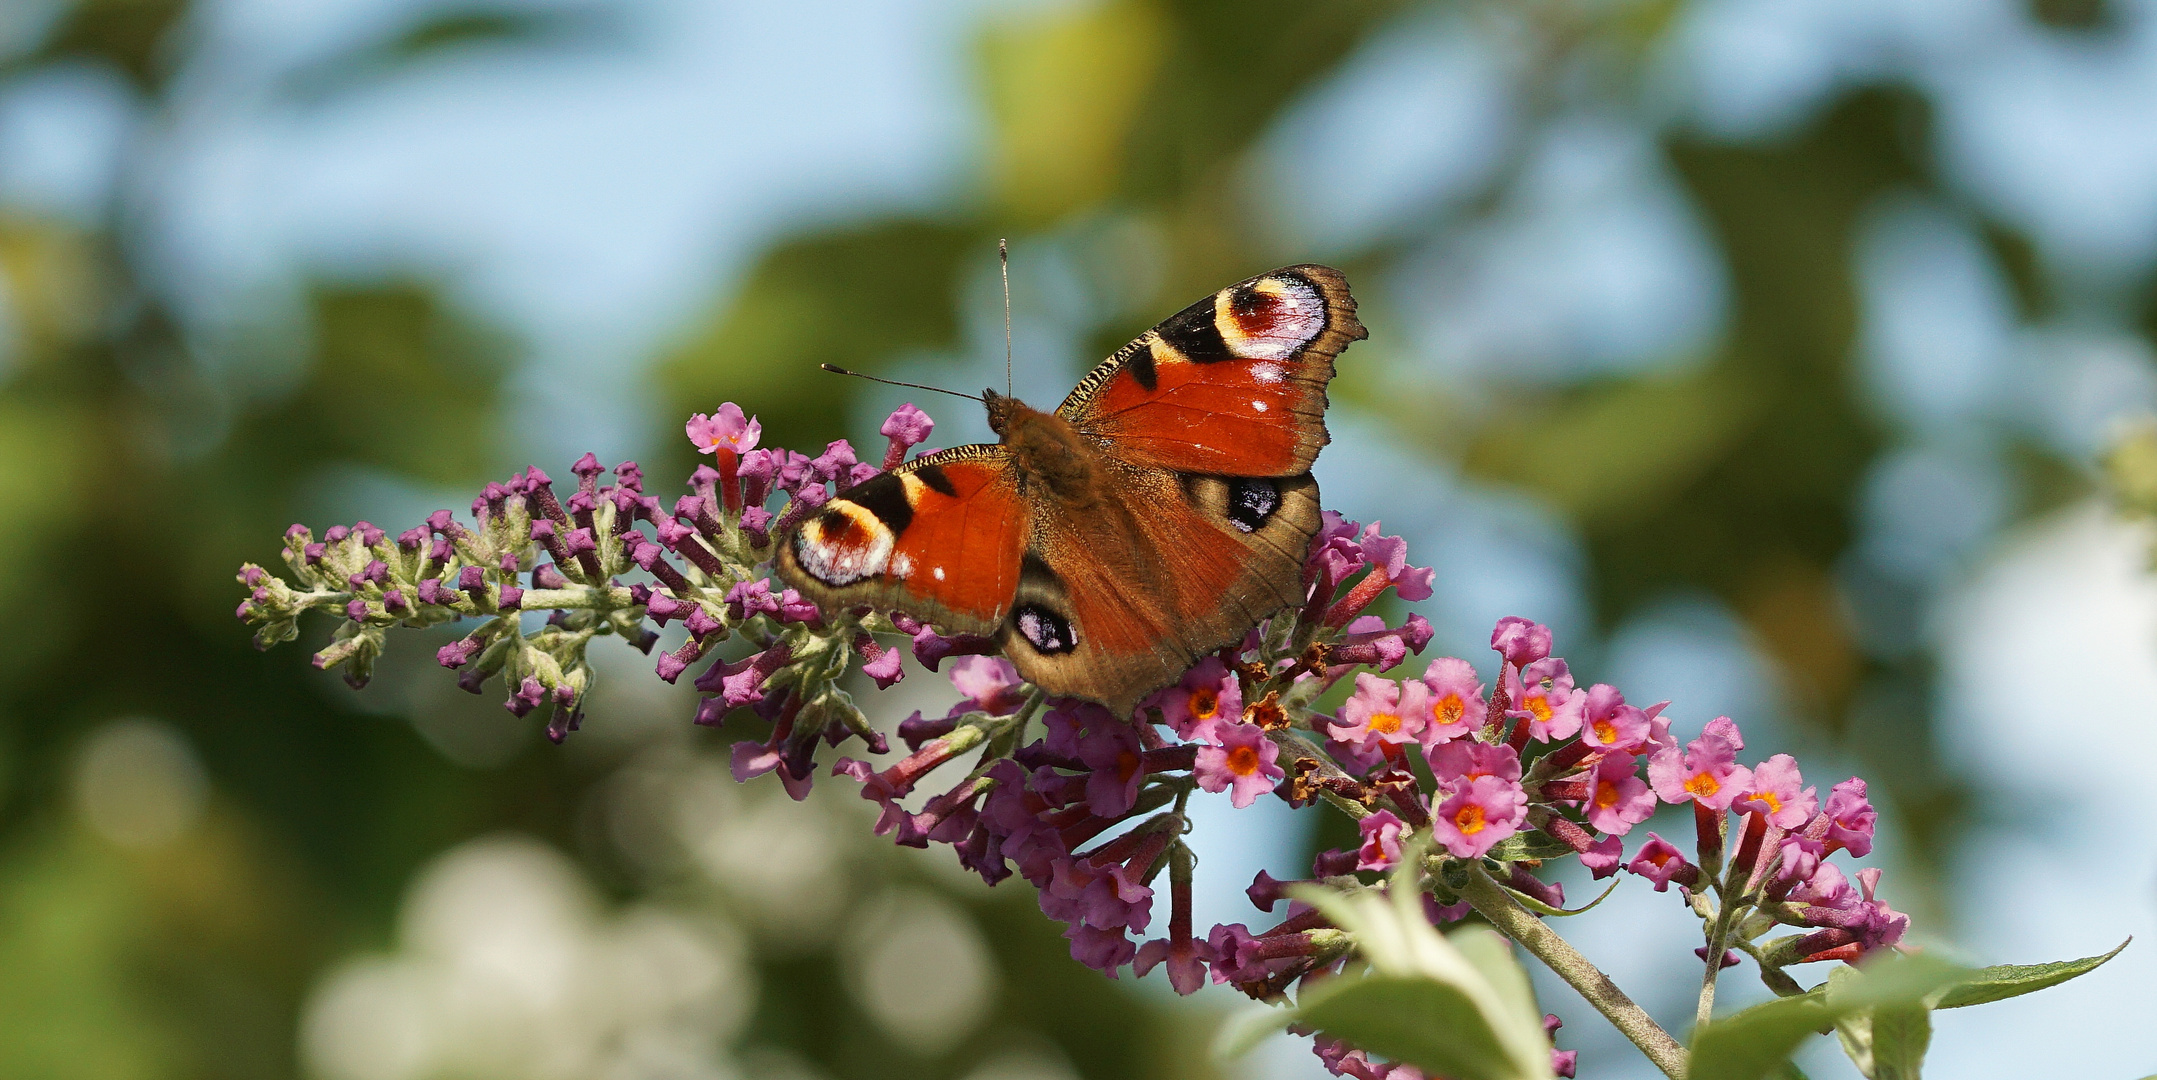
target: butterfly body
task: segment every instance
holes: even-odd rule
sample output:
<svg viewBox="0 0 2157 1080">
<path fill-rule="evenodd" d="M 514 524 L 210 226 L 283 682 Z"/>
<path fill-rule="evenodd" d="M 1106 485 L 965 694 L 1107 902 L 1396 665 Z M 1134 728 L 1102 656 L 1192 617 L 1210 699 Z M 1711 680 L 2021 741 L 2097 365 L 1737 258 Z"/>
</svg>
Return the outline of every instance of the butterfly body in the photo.
<svg viewBox="0 0 2157 1080">
<path fill-rule="evenodd" d="M 1322 419 L 1334 355 L 1365 334 L 1340 274 L 1326 267 L 1297 265 L 1239 283 L 1174 315 L 1094 369 L 1055 411 L 1044 412 L 992 391 L 983 396 L 998 443 L 964 446 L 916 459 L 840 493 L 780 540 L 777 564 L 781 577 L 821 606 L 903 611 L 949 632 L 994 636 L 1025 678 L 1053 694 L 1099 701 L 1125 714 L 1147 693 L 1174 680 L 1201 655 L 1238 642 L 1261 619 L 1302 601 L 1304 555 L 1319 526 L 1318 492 L 1308 468 L 1327 439 Z"/>
</svg>

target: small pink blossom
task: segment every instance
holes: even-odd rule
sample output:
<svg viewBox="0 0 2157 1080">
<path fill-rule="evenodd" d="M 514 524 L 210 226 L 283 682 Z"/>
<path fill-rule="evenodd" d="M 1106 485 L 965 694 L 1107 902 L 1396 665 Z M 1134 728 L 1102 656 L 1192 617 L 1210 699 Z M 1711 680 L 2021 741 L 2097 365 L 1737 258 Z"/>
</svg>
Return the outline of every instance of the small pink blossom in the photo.
<svg viewBox="0 0 2157 1080">
<path fill-rule="evenodd" d="M 1433 833 L 1436 840 L 1458 858 L 1479 858 L 1499 842 L 1514 834 L 1525 819 L 1527 809 L 1526 796 L 1518 784 L 1495 776 L 1484 775 L 1454 786 L 1433 815 Z"/>
<path fill-rule="evenodd" d="M 1201 988 L 1206 981 L 1207 961 L 1212 957 L 1206 942 L 1193 940 L 1154 939 L 1139 947 L 1133 961 L 1134 976 L 1144 977 L 1154 966 L 1165 963 L 1169 981 L 1176 994 L 1187 996 Z"/>
<path fill-rule="evenodd" d="M 1698 880 L 1698 869 L 1685 859 L 1677 848 L 1650 831 L 1648 841 L 1625 868 L 1630 872 L 1647 878 L 1653 882 L 1655 891 L 1665 891 L 1672 880 L 1688 886 Z"/>
<path fill-rule="evenodd" d="M 1623 856 L 1621 837 L 1613 835 L 1598 840 L 1579 856 L 1582 864 L 1591 870 L 1593 879 L 1598 880 L 1614 875 L 1620 868 Z"/>
<path fill-rule="evenodd" d="M 885 420 L 880 429 L 880 433 L 889 439 L 894 449 L 893 453 L 902 457 L 906 450 L 925 441 L 931 434 L 935 426 L 932 418 L 910 402 L 902 405 Z"/>
<path fill-rule="evenodd" d="M 1539 742 L 1567 739 L 1580 730 L 1586 711 L 1586 693 L 1576 688 L 1565 661 L 1546 657 L 1531 664 L 1516 675 L 1509 669 L 1501 679 L 1514 706 L 1506 713 L 1511 718 L 1529 720 L 1528 735 Z"/>
<path fill-rule="evenodd" d="M 1106 723 L 1090 723 L 1085 737 L 1079 740 L 1077 756 L 1090 770 L 1086 780 L 1086 801 L 1091 813 L 1106 818 L 1119 817 L 1130 810 L 1135 803 L 1144 777 L 1142 740 L 1132 724 L 1112 720 Z M 1100 714 L 1108 717 L 1107 710 L 1101 709 Z"/>
<path fill-rule="evenodd" d="M 1457 740 L 1438 745 L 1427 753 L 1427 759 L 1435 778 L 1442 787 L 1469 782 L 1481 777 L 1494 777 L 1509 783 L 1517 783 L 1522 775 L 1520 757 L 1509 745 L 1484 743 L 1471 740 Z"/>
<path fill-rule="evenodd" d="M 1590 794 L 1584 809 L 1588 823 L 1598 830 L 1618 836 L 1629 832 L 1630 828 L 1652 816 L 1656 806 L 1656 796 L 1637 775 L 1636 759 L 1630 755 L 1614 753 L 1601 758 L 1590 775 Z"/>
<path fill-rule="evenodd" d="M 1380 810 L 1365 817 L 1357 823 L 1362 842 L 1358 852 L 1357 870 L 1387 870 L 1400 860 L 1402 840 L 1409 831 L 1407 824 L 1390 811 Z"/>
<path fill-rule="evenodd" d="M 1799 788 L 1802 779 L 1795 759 L 1786 753 L 1772 757 L 1754 769 L 1748 791 L 1733 803 L 1734 810 L 1763 814 L 1772 825 L 1784 830 L 1798 829 L 1812 818 L 1818 806 L 1815 788 Z"/>
<path fill-rule="evenodd" d="M 1734 763 L 1736 748 L 1723 732 L 1736 730 L 1726 718 L 1718 718 L 1728 728 L 1720 728 L 1713 721 L 1700 738 L 1687 745 L 1682 752 L 1674 747 L 1659 750 L 1649 761 L 1649 778 L 1658 796 L 1670 803 L 1693 801 L 1710 810 L 1727 810 L 1733 801 L 1747 789 L 1752 779 L 1750 770 Z"/>
<path fill-rule="evenodd" d="M 1366 673 L 1357 673 L 1355 692 L 1342 706 L 1333 728 L 1333 736 L 1342 742 L 1374 749 L 1376 743 L 1399 745 L 1417 741 L 1425 727 L 1430 710 L 1425 701 L 1427 691 L 1421 682 L 1399 683 Z"/>
<path fill-rule="evenodd" d="M 1503 655 L 1507 664 L 1517 668 L 1524 668 L 1549 656 L 1553 642 L 1553 635 L 1548 627 L 1517 616 L 1508 616 L 1499 620 L 1492 634 L 1491 647 Z"/>
<path fill-rule="evenodd" d="M 761 424 L 754 418 L 745 416 L 739 406 L 730 401 L 722 404 L 714 414 L 694 414 L 686 424 L 686 435 L 700 453 L 714 453 L 723 448 L 738 454 L 748 451 L 757 445 L 761 432 Z"/>
<path fill-rule="evenodd" d="M 1234 675 L 1218 657 L 1209 655 L 1188 670 L 1179 682 L 1159 691 L 1142 704 L 1140 712 L 1148 708 L 1159 708 L 1165 720 L 1182 740 L 1196 739 L 1202 725 L 1215 719 L 1238 720 L 1242 715 L 1240 688 Z"/>
<path fill-rule="evenodd" d="M 1192 775 L 1203 789 L 1210 792 L 1230 791 L 1232 806 L 1246 809 L 1258 796 L 1271 792 L 1286 773 L 1276 763 L 1280 749 L 1257 725 L 1216 720 L 1204 726 L 1200 733 L 1210 744 L 1198 748 Z"/>
<path fill-rule="evenodd" d="M 1024 698 L 1017 690 L 1023 683 L 1011 661 L 999 657 L 974 655 L 955 660 L 949 677 L 953 685 L 972 707 L 993 714 L 1007 713 L 1018 706 Z"/>
<path fill-rule="evenodd" d="M 1445 740 L 1455 739 L 1474 733 L 1485 721 L 1485 688 L 1468 662 L 1457 658 L 1445 657 L 1433 660 L 1422 677 L 1430 705 L 1430 719 L 1423 729 L 1422 738 L 1426 748 Z"/>
<path fill-rule="evenodd" d="M 1585 722 L 1581 732 L 1582 740 L 1592 746 L 1608 749 L 1633 747 L 1649 739 L 1651 721 L 1645 712 L 1625 703 L 1621 694 L 1614 686 L 1599 683 L 1589 688 L 1585 701 Z"/>
<path fill-rule="evenodd" d="M 1849 850 L 1854 856 L 1863 857 L 1872 850 L 1877 814 L 1867 798 L 1867 786 L 1864 780 L 1853 777 L 1831 788 L 1824 813 L 1829 823 L 1826 838 L 1831 850 L 1838 847 Z"/>
</svg>

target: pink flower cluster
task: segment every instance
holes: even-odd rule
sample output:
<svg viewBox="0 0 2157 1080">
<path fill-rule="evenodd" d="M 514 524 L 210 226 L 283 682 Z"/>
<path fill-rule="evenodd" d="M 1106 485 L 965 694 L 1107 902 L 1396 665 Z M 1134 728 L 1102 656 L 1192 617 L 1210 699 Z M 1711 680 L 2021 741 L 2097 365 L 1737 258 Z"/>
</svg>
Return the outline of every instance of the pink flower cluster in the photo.
<svg viewBox="0 0 2157 1080">
<path fill-rule="evenodd" d="M 913 716 L 896 726 L 907 755 L 883 767 L 846 757 L 833 766 L 881 808 L 875 831 L 906 845 L 951 844 L 962 864 L 993 884 L 1016 873 L 1035 886 L 1042 912 L 1063 925 L 1075 958 L 1110 975 L 1163 968 L 1182 994 L 1212 979 L 1264 999 L 1351 962 L 1355 944 L 1316 909 L 1293 903 L 1272 928 L 1192 927 L 1188 800 L 1212 793 L 1242 809 L 1269 795 L 1299 807 L 1323 800 L 1358 820 L 1355 849 L 1320 853 L 1309 880 L 1345 890 L 1390 887 L 1372 878 L 1423 852 L 1415 873 L 1434 923 L 1467 914 L 1460 890 L 1475 867 L 1532 907 L 1563 908 L 1563 891 L 1534 871 L 1570 851 L 1599 879 L 1623 871 L 1740 914 L 1738 946 L 1765 966 L 1854 957 L 1899 942 L 1910 921 L 1877 897 L 1878 870 L 1847 875 L 1830 857 L 1869 853 L 1877 820 L 1860 779 L 1835 784 L 1823 801 L 1787 754 L 1744 765 L 1737 723 L 1719 716 L 1681 745 L 1661 704 L 1633 706 L 1610 684 L 1579 685 L 1545 625 L 1502 618 L 1489 637 L 1497 661 L 1488 681 L 1464 658 L 1436 657 L 1416 675 L 1394 673 L 1434 635 L 1420 614 L 1392 625 L 1369 610 L 1389 592 L 1407 602 L 1430 596 L 1433 571 L 1409 564 L 1404 540 L 1327 511 L 1306 555 L 1303 602 L 1254 628 L 1240 645 L 1203 658 L 1125 718 L 1089 702 L 1043 698 L 984 637 L 948 636 L 908 615 L 824 611 L 766 577 L 773 541 L 844 488 L 901 464 L 934 428 L 911 404 L 890 415 L 881 465 L 861 462 L 844 440 L 813 456 L 761 444 L 761 424 L 731 403 L 686 425 L 691 443 L 712 457 L 668 512 L 631 461 L 606 472 L 590 454 L 576 463 L 577 490 L 562 500 L 537 468 L 482 492 L 467 529 L 444 510 L 393 540 L 371 524 L 287 533 L 285 553 L 305 592 L 248 565 L 240 617 L 264 625 L 257 642 L 285 641 L 308 607 L 340 606 L 349 624 L 315 660 L 363 683 L 384 629 L 482 617 L 484 625 L 438 653 L 469 690 L 501 674 L 517 715 L 551 707 L 555 739 L 576 728 L 590 674 L 582 643 L 612 632 L 649 651 L 657 636 L 645 621 L 682 623 L 688 639 L 655 662 L 670 683 L 704 660 L 697 723 L 718 725 L 746 711 L 770 726 L 732 747 L 737 779 L 774 772 L 797 799 L 809 790 L 817 746 L 858 738 L 872 757 L 890 747 L 837 681 L 854 660 L 879 689 L 904 677 L 902 643 L 931 672 L 944 663 L 961 699 L 942 717 Z M 1340 1075 L 1418 1080 L 1421 1074 L 1324 1042 L 1319 1055 Z M 1664 807 L 1688 806 L 1696 829 L 1691 853 L 1651 831 L 1628 851 L 1626 838 Z M 1289 885 L 1260 872 L 1248 895 L 1270 913 Z M 1148 940 L 1159 875 L 1168 872 L 1167 936 Z M 523 629 L 528 596 L 555 606 L 544 629 Z M 972 755 L 956 781 L 920 793 L 931 774 Z M 1753 940 L 1780 925 L 1800 932 L 1772 941 Z M 728 641 L 748 642 L 727 660 L 713 654 Z M 620 581 L 641 568 L 652 584 Z"/>
</svg>

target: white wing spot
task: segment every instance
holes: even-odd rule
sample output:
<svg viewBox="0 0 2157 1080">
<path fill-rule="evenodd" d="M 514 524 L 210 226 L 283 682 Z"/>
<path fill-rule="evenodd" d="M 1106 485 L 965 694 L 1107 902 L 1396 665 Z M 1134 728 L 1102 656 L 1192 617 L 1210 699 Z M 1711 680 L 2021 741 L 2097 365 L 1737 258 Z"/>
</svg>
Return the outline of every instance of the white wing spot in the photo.
<svg viewBox="0 0 2157 1080">
<path fill-rule="evenodd" d="M 1268 410 L 1268 406 L 1266 402 L 1262 400 L 1253 400 L 1251 404 L 1255 412 L 1263 413 Z"/>
<path fill-rule="evenodd" d="M 911 558 L 903 553 L 893 555 L 890 561 L 890 572 L 894 577 L 903 579 L 909 576 L 913 568 Z"/>
<path fill-rule="evenodd" d="M 938 566 L 933 568 L 933 577 L 938 581 L 944 581 L 946 576 L 944 567 Z"/>
<path fill-rule="evenodd" d="M 1281 382 L 1285 375 L 1285 368 L 1279 363 L 1268 361 L 1253 364 L 1249 369 L 1253 378 L 1260 383 L 1270 384 Z"/>
</svg>

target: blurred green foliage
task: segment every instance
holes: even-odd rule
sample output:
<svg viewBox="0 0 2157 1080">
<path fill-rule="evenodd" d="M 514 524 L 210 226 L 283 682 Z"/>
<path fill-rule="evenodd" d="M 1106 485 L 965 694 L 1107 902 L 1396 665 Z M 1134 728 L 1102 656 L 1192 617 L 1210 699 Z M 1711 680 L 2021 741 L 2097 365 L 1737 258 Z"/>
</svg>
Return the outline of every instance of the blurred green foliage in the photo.
<svg viewBox="0 0 2157 1080">
<path fill-rule="evenodd" d="M 92 226 L 0 216 L 0 266 L 18 343 L 1 395 L 0 625 L 43 627 L 0 648 L 0 1075 L 48 1077 L 283 1077 L 297 1074 L 295 1022 L 323 965 L 390 940 L 399 897 L 416 869 L 456 842 L 500 828 L 533 834 L 579 854 L 620 899 L 638 893 L 582 819 L 615 758 L 529 746 L 495 769 L 464 769 L 430 749 L 393 702 L 352 698 L 289 653 L 258 657 L 231 616 L 233 566 L 272 559 L 278 534 L 330 469 L 358 469 L 435 489 L 470 489 L 508 471 L 502 387 L 522 345 L 502 329 L 478 325 L 426 280 L 312 286 L 289 387 L 231 386 L 138 278 L 120 207 Z M 1924 685 L 1928 659 L 1872 660 L 1857 647 L 1836 583 L 1863 471 L 1888 439 L 1849 372 L 1857 317 L 1851 270 L 1855 221 L 1883 191 L 1939 189 L 1921 98 L 1880 88 L 1851 95 L 1801 130 L 1770 144 L 1729 145 L 1675 134 L 1661 148 L 1708 222 L 1733 284 L 1728 331 L 1697 363 L 1469 408 L 1384 383 L 1396 331 L 1380 296 L 1366 302 L 1373 338 L 1344 364 L 1336 395 L 1390 424 L 1404 445 L 1458 459 L 1477 478 L 1538 493 L 1585 537 L 1596 614 L 1606 627 L 1673 591 L 1702 590 L 1725 600 L 1791 677 L 1802 718 L 1857 752 L 1923 853 L 1944 849 L 1958 797 L 1925 736 L 1925 703 L 1883 691 Z M 979 92 L 993 126 L 976 196 L 938 213 L 809 228 L 773 242 L 657 366 L 660 426 L 731 398 L 761 414 L 770 440 L 805 448 L 847 435 L 853 384 L 815 373 L 824 362 L 876 372 L 903 358 L 962 349 L 961 293 L 999 236 L 1135 220 L 1159 235 L 1162 264 L 1149 293 L 1103 310 L 1087 335 L 1103 352 L 1194 297 L 1265 267 L 1306 258 L 1253 227 L 1240 164 L 1281 111 L 1403 7 L 1252 0 L 1116 0 L 989 18 L 978 38 Z M 993 1026 L 1037 1032 L 1091 1079 L 1208 1074 L 1178 1015 L 1074 965 L 1023 889 L 974 905 L 1007 976 Z M 169 847 L 123 851 L 84 829 L 68 781 L 86 736 L 131 714 L 169 720 L 202 755 L 214 792 L 199 825 Z M 895 1048 L 850 1006 L 830 956 L 768 957 L 753 1034 L 843 1077 L 960 1076 L 985 1041 L 925 1060 Z M 289 89 L 309 100 L 469 47 L 552 47 L 610 33 L 610 21 L 575 8 L 540 17 L 456 8 L 316 70 Z M 120 70 L 154 107 L 182 50 L 185 0 L 79 0 L 38 48 L 0 72 L 84 62 Z M 1541 66 L 1527 77 L 1531 109 L 1552 109 L 1561 59 L 1594 51 L 1618 101 L 1678 4 L 1579 5 L 1549 0 L 1520 8 Z M 1993 221 L 1987 235 L 2032 311 L 2046 304 L 2025 238 Z M 2030 450 L 2030 510 L 2080 483 L 2075 473 Z M 2058 0 L 2036 8 L 2061 27 L 2100 26 L 2109 5 Z M 1382 247 L 1345 268 L 1358 281 L 1401 255 Z M 663 491 L 689 461 L 648 462 Z"/>
</svg>

